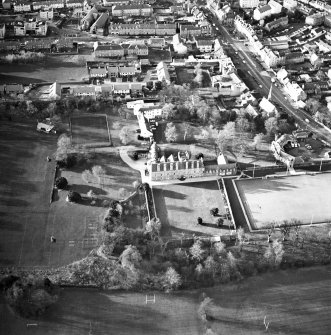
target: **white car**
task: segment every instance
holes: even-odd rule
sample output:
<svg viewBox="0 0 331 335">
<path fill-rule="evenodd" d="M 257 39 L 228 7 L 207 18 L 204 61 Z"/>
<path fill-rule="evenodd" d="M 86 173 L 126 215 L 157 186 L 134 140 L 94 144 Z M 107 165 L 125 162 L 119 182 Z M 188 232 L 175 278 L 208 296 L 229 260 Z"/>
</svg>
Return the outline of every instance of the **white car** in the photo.
<svg viewBox="0 0 331 335">
<path fill-rule="evenodd" d="M 259 87 L 262 88 L 262 86 L 263 85 L 259 84 Z"/>
<path fill-rule="evenodd" d="M 215 27 L 215 23 L 211 24 Z"/>
<path fill-rule="evenodd" d="M 218 30 L 220 29 L 216 27 L 216 30 Z"/>
<path fill-rule="evenodd" d="M 246 62 L 244 59 L 243 61 L 244 65 Z"/>
</svg>

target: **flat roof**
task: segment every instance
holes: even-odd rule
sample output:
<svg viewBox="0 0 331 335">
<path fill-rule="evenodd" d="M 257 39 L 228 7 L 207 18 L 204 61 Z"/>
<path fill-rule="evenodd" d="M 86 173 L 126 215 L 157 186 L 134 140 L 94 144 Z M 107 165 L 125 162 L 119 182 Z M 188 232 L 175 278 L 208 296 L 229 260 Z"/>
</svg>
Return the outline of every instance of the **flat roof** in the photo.
<svg viewBox="0 0 331 335">
<path fill-rule="evenodd" d="M 239 179 L 234 181 L 241 203 L 251 229 L 264 229 L 269 223 L 273 221 L 281 224 L 284 220 L 299 219 L 303 224 L 331 222 L 331 208 L 330 204 L 331 194 L 331 173 L 316 174 L 310 173 L 308 174 L 270 177 L 266 178 L 248 179 Z"/>
</svg>

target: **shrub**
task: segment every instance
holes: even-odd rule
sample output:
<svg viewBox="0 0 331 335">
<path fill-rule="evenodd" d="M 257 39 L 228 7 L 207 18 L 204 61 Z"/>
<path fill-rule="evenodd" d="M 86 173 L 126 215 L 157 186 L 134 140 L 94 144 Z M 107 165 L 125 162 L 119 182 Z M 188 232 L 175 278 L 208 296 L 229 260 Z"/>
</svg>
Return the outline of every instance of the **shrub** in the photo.
<svg viewBox="0 0 331 335">
<path fill-rule="evenodd" d="M 59 189 L 65 189 L 67 187 L 68 183 L 67 179 L 64 177 L 58 177 L 57 179 L 56 177 L 55 186 Z"/>
<path fill-rule="evenodd" d="M 78 192 L 72 191 L 70 191 L 68 192 L 67 201 L 72 202 L 76 202 L 76 203 L 80 201 L 81 201 L 81 196 Z"/>
<path fill-rule="evenodd" d="M 210 210 L 210 214 L 213 216 L 216 216 L 218 214 L 219 210 L 218 208 L 213 208 Z"/>
</svg>

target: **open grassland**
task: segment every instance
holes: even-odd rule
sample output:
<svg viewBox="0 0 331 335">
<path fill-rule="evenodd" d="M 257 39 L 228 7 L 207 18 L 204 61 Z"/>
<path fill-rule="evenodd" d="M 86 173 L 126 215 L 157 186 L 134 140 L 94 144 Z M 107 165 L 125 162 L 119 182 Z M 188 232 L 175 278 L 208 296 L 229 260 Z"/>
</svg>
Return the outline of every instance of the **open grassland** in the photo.
<svg viewBox="0 0 331 335">
<path fill-rule="evenodd" d="M 299 220 L 303 224 L 331 222 L 331 209 L 329 205 L 329 200 L 331 197 L 331 191 L 329 186 L 331 181 L 331 173 L 325 173 L 323 174 L 311 174 L 262 179 L 253 179 L 239 180 L 235 181 L 243 205 L 252 229 L 261 229 L 265 228 L 267 224 L 273 221 L 281 223 L 285 220 L 289 220 L 294 219 Z"/>
<path fill-rule="evenodd" d="M 217 207 L 220 214 L 225 214 L 224 205 L 218 186 L 217 181 L 208 181 L 210 182 L 188 183 L 176 184 L 153 187 L 153 192 L 157 216 L 161 219 L 163 227 L 162 234 L 170 236 L 178 236 L 182 234 L 189 234 L 187 235 L 197 234 L 218 235 L 224 233 L 229 233 L 229 229 L 226 225 L 221 228 L 217 228 L 216 223 L 218 217 L 213 217 L 210 213 L 210 209 Z M 197 217 L 201 217 L 206 224 L 202 226 L 197 224 Z"/>
<path fill-rule="evenodd" d="M 106 115 L 96 115 L 94 116 L 79 116 L 71 118 L 70 120 L 72 144 L 75 145 L 96 145 L 104 143 L 105 146 L 110 145 L 111 141 L 110 134 L 108 128 L 108 121 Z"/>
</svg>

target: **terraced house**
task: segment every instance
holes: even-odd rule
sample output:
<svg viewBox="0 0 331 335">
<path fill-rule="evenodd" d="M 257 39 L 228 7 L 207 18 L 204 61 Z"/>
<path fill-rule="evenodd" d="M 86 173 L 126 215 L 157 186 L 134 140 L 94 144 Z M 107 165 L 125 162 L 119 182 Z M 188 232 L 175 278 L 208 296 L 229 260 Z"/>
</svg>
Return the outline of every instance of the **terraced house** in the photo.
<svg viewBox="0 0 331 335">
<path fill-rule="evenodd" d="M 139 16 L 151 16 L 153 13 L 153 9 L 150 5 L 144 4 L 140 5 L 117 5 L 113 7 L 112 14 L 113 16 L 118 17 Z"/>
<path fill-rule="evenodd" d="M 94 49 L 95 58 L 96 57 L 123 57 L 124 55 L 124 48 L 120 45 L 116 44 L 106 45 L 99 45 L 97 44 Z"/>
<path fill-rule="evenodd" d="M 109 34 L 114 35 L 120 35 L 139 36 L 143 36 L 147 35 L 152 36 L 173 36 L 176 32 L 176 24 L 153 24 L 155 23 L 147 24 L 115 24 L 111 23 L 109 26 Z"/>
</svg>

